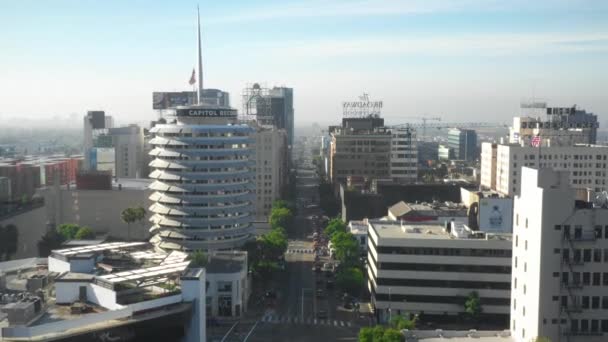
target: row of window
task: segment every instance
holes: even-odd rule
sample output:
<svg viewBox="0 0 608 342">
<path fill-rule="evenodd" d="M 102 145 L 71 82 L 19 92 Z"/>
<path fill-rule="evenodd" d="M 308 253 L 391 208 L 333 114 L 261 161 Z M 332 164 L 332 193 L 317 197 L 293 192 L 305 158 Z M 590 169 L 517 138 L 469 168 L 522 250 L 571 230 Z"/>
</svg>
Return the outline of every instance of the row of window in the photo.
<svg viewBox="0 0 608 342">
<path fill-rule="evenodd" d="M 421 255 L 455 256 L 490 257 L 500 257 L 511 258 L 513 252 L 509 249 L 500 250 L 496 249 L 483 249 L 461 248 L 452 248 L 408 247 L 381 246 L 377 248 L 378 253 L 383 254 Z"/>
<path fill-rule="evenodd" d="M 572 259 L 570 253 L 571 249 L 564 249 L 562 250 L 558 249 L 554 249 L 554 253 L 558 255 L 561 251 L 562 256 L 562 260 L 565 262 L 581 263 L 586 262 L 594 262 L 598 263 L 602 262 L 608 262 L 608 249 L 603 249 L 603 253 L 602 253 L 602 249 L 572 249 Z"/>
<path fill-rule="evenodd" d="M 511 266 L 481 265 L 469 265 L 447 264 L 430 264 L 381 262 L 378 265 L 378 269 L 383 270 L 393 270 L 416 271 L 441 272 L 479 273 L 486 273 L 511 274 Z"/>
<path fill-rule="evenodd" d="M 433 303 L 452 304 L 463 305 L 467 300 L 467 296 L 448 296 L 424 295 L 382 294 L 378 294 L 373 291 L 375 301 L 382 301 L 401 302 L 405 301 L 407 303 Z M 510 306 L 510 298 L 481 297 L 480 301 L 482 305 L 493 305 Z"/>
<path fill-rule="evenodd" d="M 602 286 L 608 286 L 608 272 L 571 272 L 573 273 L 566 272 L 562 272 L 561 280 L 563 285 L 569 285 Z"/>
<path fill-rule="evenodd" d="M 451 288 L 481 289 L 500 290 L 510 290 L 510 282 L 499 282 L 477 281 L 448 280 L 426 279 L 410 279 L 388 278 L 378 278 L 376 282 L 378 286 L 395 286 L 418 287 L 428 287 Z"/>
</svg>

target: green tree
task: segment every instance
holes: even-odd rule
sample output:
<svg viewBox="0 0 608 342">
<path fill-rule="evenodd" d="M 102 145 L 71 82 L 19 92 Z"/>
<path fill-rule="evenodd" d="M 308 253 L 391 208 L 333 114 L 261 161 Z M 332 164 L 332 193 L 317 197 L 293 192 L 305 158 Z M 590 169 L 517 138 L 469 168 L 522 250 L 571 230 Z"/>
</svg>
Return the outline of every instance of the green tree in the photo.
<svg viewBox="0 0 608 342">
<path fill-rule="evenodd" d="M 81 227 L 79 225 L 71 223 L 66 223 L 58 226 L 57 230 L 63 237 L 63 241 L 67 240 L 74 239 L 77 233 Z"/>
<path fill-rule="evenodd" d="M 51 254 L 51 250 L 58 249 L 62 246 L 61 245 L 65 240 L 64 236 L 56 230 L 50 230 L 45 233 L 37 243 L 38 253 L 40 257 L 47 257 Z"/>
<path fill-rule="evenodd" d="M 544 337 L 540 336 L 535 338 L 531 341 L 534 342 L 551 342 L 551 341 L 548 337 Z"/>
<path fill-rule="evenodd" d="M 275 229 L 279 227 L 288 227 L 292 224 L 293 216 L 292 211 L 287 208 L 279 207 L 280 208 L 275 208 L 271 210 L 271 212 L 269 220 L 271 228 Z"/>
<path fill-rule="evenodd" d="M 341 267 L 336 274 L 336 283 L 339 288 L 348 293 L 354 295 L 358 295 L 362 289 L 364 285 L 364 277 L 363 273 L 359 268 L 355 267 L 349 267 L 347 268 Z"/>
<path fill-rule="evenodd" d="M 90 239 L 95 238 L 95 234 L 93 230 L 91 228 L 84 226 L 82 227 L 80 227 L 74 237 L 75 239 L 80 240 Z"/>
<path fill-rule="evenodd" d="M 124 209 L 121 213 L 121 218 L 123 222 L 127 223 L 128 228 L 127 231 L 127 240 L 131 240 L 131 224 L 137 222 L 141 222 L 145 217 L 146 211 L 143 207 L 139 206 L 139 207 L 128 208 Z"/>
<path fill-rule="evenodd" d="M 197 250 L 192 253 L 190 257 L 191 261 L 190 265 L 193 267 L 201 268 L 206 266 L 208 262 L 207 256 L 205 252 L 201 250 Z"/>
<path fill-rule="evenodd" d="M 358 341 L 361 342 L 372 342 L 374 341 L 374 337 L 373 328 L 369 327 L 362 327 L 359 332 L 358 337 Z"/>
<path fill-rule="evenodd" d="M 338 218 L 334 218 L 329 221 L 325 229 L 324 228 L 324 233 L 331 239 L 334 233 L 341 232 L 346 232 L 346 226 L 345 222 Z"/>
<path fill-rule="evenodd" d="M 295 206 L 293 202 L 284 200 L 275 200 L 272 205 L 272 209 L 274 209 L 285 208 L 289 210 L 293 213 L 295 210 Z"/>
<path fill-rule="evenodd" d="M 358 265 L 360 252 L 359 249 L 359 244 L 353 234 L 349 232 L 337 232 L 332 235 L 331 240 L 333 250 L 334 248 L 334 253 L 335 257 L 342 265 L 347 266 Z"/>
<path fill-rule="evenodd" d="M 468 296 L 464 304 L 465 312 L 473 321 L 477 321 L 482 312 L 482 308 L 479 296 L 477 292 L 473 290 Z"/>
<path fill-rule="evenodd" d="M 261 236 L 261 245 L 262 259 L 270 261 L 277 261 L 280 256 L 284 254 L 288 247 L 288 243 L 287 236 L 284 229 L 280 227 L 278 227 L 265 234 Z"/>
<path fill-rule="evenodd" d="M 411 330 L 415 329 L 417 320 L 415 318 L 411 320 L 404 317 L 400 315 L 397 315 L 392 317 L 391 321 L 389 322 L 391 327 L 395 329 L 400 330 L 406 329 Z"/>
<path fill-rule="evenodd" d="M 404 340 L 404 337 L 402 333 L 398 330 L 389 328 L 385 330 L 383 335 L 380 341 L 383 342 L 400 342 Z"/>
</svg>

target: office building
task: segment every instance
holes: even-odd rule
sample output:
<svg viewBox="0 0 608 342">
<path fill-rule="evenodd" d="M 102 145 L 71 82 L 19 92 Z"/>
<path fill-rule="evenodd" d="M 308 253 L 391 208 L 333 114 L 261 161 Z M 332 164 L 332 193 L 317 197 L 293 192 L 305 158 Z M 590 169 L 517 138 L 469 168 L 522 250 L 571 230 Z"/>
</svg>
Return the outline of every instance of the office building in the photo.
<svg viewBox="0 0 608 342">
<path fill-rule="evenodd" d="M 576 200 L 575 189 L 571 186 L 568 172 L 556 171 L 547 168 L 539 170 L 523 167 L 521 194 L 515 197 L 514 208 L 511 314 L 510 333 L 516 341 L 529 341 L 539 336 L 548 337 L 551 341 L 590 342 L 608 340 L 608 274 L 606 266 L 608 262 L 608 209 L 605 195 L 589 196 L 590 202 Z"/>
<path fill-rule="evenodd" d="M 578 189 L 585 189 L 590 188 L 596 191 L 602 191 L 607 189 L 607 181 L 606 168 L 608 156 L 608 146 L 588 145 L 562 146 L 541 146 L 540 148 L 531 146 L 523 146 L 516 144 L 500 144 L 482 143 L 481 188 L 494 190 L 501 194 L 511 196 L 520 193 L 521 185 L 521 168 L 525 166 L 545 168 L 549 167 L 556 170 L 569 171 L 569 184 Z M 493 159 L 496 154 L 495 164 Z"/>
<path fill-rule="evenodd" d="M 437 156 L 438 160 L 444 160 L 442 161 L 455 159 L 455 156 L 454 149 L 449 147 L 445 145 L 440 144 L 437 148 Z"/>
<path fill-rule="evenodd" d="M 488 232 L 512 233 L 513 202 L 513 198 L 509 196 L 505 196 L 493 191 L 483 191 L 461 188 L 461 203 L 467 208 L 468 214 L 468 226 L 473 229 Z"/>
<path fill-rule="evenodd" d="M 288 178 L 288 171 L 289 160 L 287 134 L 284 129 L 279 129 L 274 126 L 262 126 L 253 122 L 252 127 L 254 128 L 252 149 L 255 153 L 255 191 L 256 195 L 255 208 L 255 217 L 256 221 L 267 221 L 274 201 L 280 199 L 284 193 Z"/>
<path fill-rule="evenodd" d="M 108 129 L 114 127 L 114 119 L 110 116 L 106 116 L 104 111 L 89 111 L 84 117 L 84 140 L 83 144 L 84 166 L 84 170 L 96 170 L 96 162 L 100 156 L 103 164 L 104 164 L 106 156 L 109 152 L 104 150 L 98 152 L 97 148 L 107 149 L 112 148 L 112 139 L 108 134 Z M 104 165 L 103 169 L 108 169 L 107 165 Z"/>
<path fill-rule="evenodd" d="M 7 177 L 0 177 L 0 204 L 11 200 L 12 199 L 11 188 L 11 182 L 9 178 Z"/>
<path fill-rule="evenodd" d="M 289 146 L 293 146 L 294 132 L 294 118 L 293 95 L 293 88 L 281 87 L 266 88 L 257 83 L 252 84 L 244 89 L 242 98 L 243 106 L 243 112 L 247 117 L 247 119 L 255 119 L 260 125 L 271 125 L 286 130 L 288 139 Z"/>
<path fill-rule="evenodd" d="M 587 112 L 574 106 L 570 107 L 547 107 L 547 104 L 543 102 L 529 102 L 521 104 L 521 110 L 522 116 L 513 118 L 513 125 L 509 131 L 509 142 L 516 144 L 528 144 L 534 137 L 538 136 L 542 140 L 542 144 L 548 146 L 572 146 L 576 144 L 596 144 L 597 138 L 597 131 L 599 124 L 596 115 Z"/>
<path fill-rule="evenodd" d="M 410 128 L 393 128 L 391 131 L 391 143 L 390 166 L 390 178 L 400 183 L 413 183 L 417 181 L 418 175 L 418 156 L 416 142 L 416 132 Z"/>
<path fill-rule="evenodd" d="M 144 169 L 144 133 L 142 128 L 134 124 L 124 127 L 110 128 L 108 133 L 112 139 L 112 146 L 114 147 L 115 159 L 114 163 L 115 167 L 114 175 L 118 178 L 138 178 L 148 176 L 143 173 Z"/>
<path fill-rule="evenodd" d="M 363 178 L 380 178 L 385 179 L 390 176 L 391 134 L 390 129 L 384 128 L 384 119 L 377 117 L 371 116 L 360 118 L 343 118 L 341 126 L 330 127 L 331 140 L 330 151 L 330 169 L 329 176 L 332 183 L 336 184 L 341 183 L 346 184 L 347 177 L 352 176 Z"/>
<path fill-rule="evenodd" d="M 473 161 L 478 158 L 477 139 L 477 135 L 474 130 L 453 128 L 448 133 L 448 147 L 454 151 L 453 158 L 457 160 Z"/>
<path fill-rule="evenodd" d="M 464 312 L 464 304 L 468 296 L 473 292 L 477 292 L 480 297 L 483 313 L 488 318 L 507 322 L 509 313 L 511 280 L 511 250 L 512 244 L 510 234 L 494 234 L 472 231 L 462 223 L 438 224 L 417 223 L 413 224 L 405 224 L 398 221 L 368 220 L 368 253 L 367 257 L 368 287 L 371 294 L 371 302 L 378 322 L 388 322 L 392 315 L 406 315 L 418 314 L 444 316 L 458 315 Z"/>
<path fill-rule="evenodd" d="M 204 104 L 193 106 L 179 107 L 174 110 L 174 119 L 166 124 L 158 124 L 150 130 L 155 136 L 149 143 L 155 148 L 149 153 L 155 158 L 149 165 L 152 170 L 149 177 L 155 180 L 149 187 L 155 192 L 149 198 L 156 203 L 151 206 L 153 227 L 149 230 L 155 235 L 151 241 L 159 248 L 165 250 L 207 250 L 230 249 L 242 246 L 252 235 L 254 186 L 251 157 L 252 151 L 250 147 L 252 129 L 247 125 L 236 123 L 236 110 L 227 108 Z"/>
</svg>

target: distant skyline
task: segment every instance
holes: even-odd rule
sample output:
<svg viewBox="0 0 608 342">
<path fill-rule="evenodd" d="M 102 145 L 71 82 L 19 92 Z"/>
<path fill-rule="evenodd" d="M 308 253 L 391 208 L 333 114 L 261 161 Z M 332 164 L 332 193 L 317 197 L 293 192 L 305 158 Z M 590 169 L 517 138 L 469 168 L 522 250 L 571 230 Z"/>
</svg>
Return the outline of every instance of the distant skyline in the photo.
<svg viewBox="0 0 608 342">
<path fill-rule="evenodd" d="M 337 123 L 342 117 L 341 101 L 355 99 L 365 91 L 373 99 L 384 101 L 384 115 L 390 123 L 407 122 L 406 116 L 439 116 L 445 121 L 490 121 L 510 123 L 512 116 L 519 114 L 519 102 L 525 98 L 540 98 L 555 106 L 577 106 L 598 114 L 602 129 L 608 128 L 608 62 L 608 2 L 577 0 L 534 1 L 465 0 L 451 1 L 439 0 L 413 1 L 401 0 L 354 1 L 286 0 L 212 2 L 208 1 L 54 1 L 0 1 L 0 120 L 11 118 L 38 120 L 55 116 L 76 118 L 78 126 L 87 110 L 103 109 L 119 123 L 147 122 L 158 117 L 151 107 L 153 91 L 191 91 L 188 81 L 196 62 L 196 5 L 200 3 L 203 35 L 204 86 L 229 91 L 233 107 L 241 110 L 241 90 L 251 83 L 293 87 L 296 125 L 317 121 L 322 124 Z"/>
</svg>

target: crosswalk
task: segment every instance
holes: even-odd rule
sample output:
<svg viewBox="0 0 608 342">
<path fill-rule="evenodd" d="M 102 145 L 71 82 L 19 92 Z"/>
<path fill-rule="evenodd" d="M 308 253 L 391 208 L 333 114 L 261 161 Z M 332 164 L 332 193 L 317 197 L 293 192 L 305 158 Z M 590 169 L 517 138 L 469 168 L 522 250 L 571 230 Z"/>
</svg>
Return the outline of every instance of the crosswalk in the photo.
<svg viewBox="0 0 608 342">
<path fill-rule="evenodd" d="M 319 319 L 311 317 L 303 318 L 299 316 L 292 316 L 270 315 L 265 315 L 260 321 L 265 323 L 272 324 L 291 324 L 314 325 L 328 326 L 341 327 L 352 327 L 352 323 L 347 321 L 328 319 Z"/>
<path fill-rule="evenodd" d="M 312 249 L 289 249 L 288 248 L 287 253 L 296 253 L 307 254 L 311 254 L 315 251 Z"/>
</svg>

